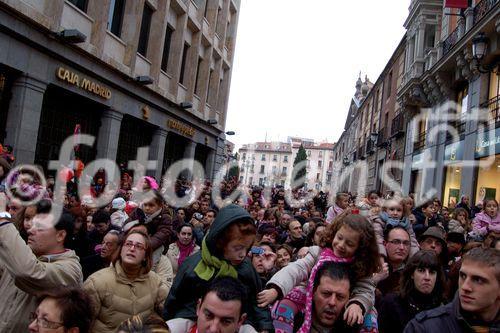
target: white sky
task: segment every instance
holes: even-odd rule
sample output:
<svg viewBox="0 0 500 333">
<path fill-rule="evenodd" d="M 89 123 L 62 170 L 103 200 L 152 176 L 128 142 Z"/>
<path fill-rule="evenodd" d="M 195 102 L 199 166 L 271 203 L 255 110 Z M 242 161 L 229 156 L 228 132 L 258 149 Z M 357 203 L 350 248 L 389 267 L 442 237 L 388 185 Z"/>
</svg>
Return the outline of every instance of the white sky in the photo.
<svg viewBox="0 0 500 333">
<path fill-rule="evenodd" d="M 409 0 L 353 0 L 349 1 L 329 0 L 241 0 L 241 4 L 228 110 L 226 131 L 235 131 L 237 135 L 226 137 L 239 148 L 242 144 L 263 141 L 267 135 L 267 141 L 285 141 L 287 137 L 294 135 L 313 139 L 317 141 L 335 142 L 341 135 L 350 101 L 355 91 L 355 84 L 360 70 L 364 81 L 365 73 L 373 83 L 377 79 L 405 32 L 403 24 L 408 14 Z"/>
</svg>

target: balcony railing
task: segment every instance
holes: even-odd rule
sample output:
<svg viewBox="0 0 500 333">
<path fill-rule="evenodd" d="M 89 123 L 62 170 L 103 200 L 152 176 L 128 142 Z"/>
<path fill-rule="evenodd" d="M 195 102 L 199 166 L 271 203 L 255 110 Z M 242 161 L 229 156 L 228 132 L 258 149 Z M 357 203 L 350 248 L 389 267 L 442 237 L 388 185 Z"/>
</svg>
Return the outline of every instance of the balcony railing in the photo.
<svg viewBox="0 0 500 333">
<path fill-rule="evenodd" d="M 369 154 L 373 153 L 374 151 L 374 146 L 375 148 L 374 142 L 370 139 L 369 139 L 366 144 L 366 153 Z"/>
<path fill-rule="evenodd" d="M 398 137 L 404 134 L 404 118 L 402 113 L 401 113 L 395 117 L 392 122 L 391 133 L 391 137 Z"/>
<path fill-rule="evenodd" d="M 414 151 L 418 151 L 422 150 L 425 146 L 426 136 L 426 131 L 419 133 L 414 143 Z"/>
<path fill-rule="evenodd" d="M 364 147 L 362 146 L 360 147 L 359 147 L 357 151 L 357 155 L 359 159 L 364 159 L 365 155 L 364 157 L 364 149 L 363 149 Z"/>
<path fill-rule="evenodd" d="M 463 114 L 457 119 L 450 120 L 448 124 L 452 127 L 455 128 L 460 136 L 465 133 L 466 127 L 466 114 Z M 452 141 L 455 137 L 449 131 L 447 132 L 446 141 L 448 142 Z"/>
<path fill-rule="evenodd" d="M 387 130 L 385 128 L 381 128 L 383 129 L 380 129 L 378 135 L 376 145 L 379 147 L 385 146 L 388 140 Z"/>
<path fill-rule="evenodd" d="M 485 16 L 487 15 L 487 14 L 500 0 L 483 0 L 476 4 L 474 8 L 474 25 L 478 22 Z"/>
<path fill-rule="evenodd" d="M 500 127 L 500 96 L 496 96 L 481 105 L 482 108 L 486 108 L 488 109 L 489 117 L 489 123 L 493 123 L 496 127 Z"/>
<path fill-rule="evenodd" d="M 459 39 L 459 31 L 460 27 L 458 24 L 457 26 L 451 34 L 444 40 L 443 45 L 443 56 L 449 53 L 449 52 L 458 41 Z"/>
</svg>

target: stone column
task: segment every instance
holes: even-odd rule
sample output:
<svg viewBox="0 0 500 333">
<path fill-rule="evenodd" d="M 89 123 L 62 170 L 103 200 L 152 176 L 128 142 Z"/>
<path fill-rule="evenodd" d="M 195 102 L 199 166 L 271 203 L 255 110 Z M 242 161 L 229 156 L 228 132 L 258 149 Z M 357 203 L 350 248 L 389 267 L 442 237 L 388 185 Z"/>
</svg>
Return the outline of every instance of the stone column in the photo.
<svg viewBox="0 0 500 333">
<path fill-rule="evenodd" d="M 473 7 L 469 7 L 465 10 L 464 15 L 465 13 L 465 31 L 467 32 L 473 27 L 474 15 L 474 9 Z"/>
<path fill-rule="evenodd" d="M 6 136 L 5 143 L 12 146 L 14 155 L 16 158 L 16 164 L 20 164 L 25 163 L 30 164 L 34 163 L 35 157 L 36 146 L 44 95 L 47 87 L 47 83 L 38 79 L 25 75 L 21 75 L 14 83 L 12 89 L 12 97 L 9 108 L 6 125 Z"/>
<path fill-rule="evenodd" d="M 214 177 L 221 168 L 225 162 L 226 158 L 224 154 L 225 150 L 225 139 L 220 137 L 216 138 L 216 145 L 217 145 L 215 153 L 215 158 L 214 169 L 213 171 Z"/>
<path fill-rule="evenodd" d="M 193 141 L 189 141 L 189 142 L 186 146 L 184 152 L 184 161 L 183 165 L 185 169 L 192 170 L 193 166 L 193 162 L 195 158 L 196 145 L 198 145 Z M 189 176 L 193 174 L 191 171 L 184 170 L 182 173 L 185 177 L 191 177 Z"/>
<path fill-rule="evenodd" d="M 424 37 L 425 39 L 425 30 L 426 24 L 422 22 L 418 26 L 418 30 L 417 43 L 416 48 L 417 46 L 417 51 L 416 58 L 421 59 L 423 59 L 423 55 L 425 43 Z"/>
<path fill-rule="evenodd" d="M 458 26 L 458 39 L 459 39 L 464 36 L 464 35 L 466 31 L 466 22 L 464 18 L 460 17 L 458 20 L 457 24 Z"/>
<path fill-rule="evenodd" d="M 91 36 L 87 36 L 87 37 L 91 44 L 95 46 L 95 56 L 101 57 L 104 51 L 104 46 L 107 33 L 108 16 L 110 10 L 111 0 L 89 0 L 87 7 L 87 14 L 95 20 L 92 26 Z"/>
<path fill-rule="evenodd" d="M 478 125 L 476 120 L 469 120 L 466 126 L 466 135 L 464 141 L 464 155 L 463 157 L 464 161 L 470 162 L 475 160 L 475 153 L 476 149 Z M 474 192 L 474 184 L 476 183 L 478 170 L 472 166 L 463 166 L 461 174 L 461 195 L 468 195 L 473 203 L 476 200 L 472 196 Z M 480 95 L 482 83 L 482 80 L 488 80 L 487 76 L 484 77 L 480 76 L 475 76 L 469 83 L 469 88 L 468 109 L 472 110 L 480 106 Z M 487 84 L 482 86 L 487 87 Z"/>
<path fill-rule="evenodd" d="M 107 158 L 112 160 L 116 160 L 118 147 L 121 123 L 123 118 L 123 114 L 115 110 L 111 109 L 106 109 L 103 113 L 101 117 L 101 126 L 99 130 L 97 144 L 97 158 Z"/>
<path fill-rule="evenodd" d="M 446 175 L 444 171 L 445 167 L 444 161 L 445 153 L 445 144 L 441 144 L 436 147 L 437 148 L 436 161 L 437 165 L 435 169 L 435 181 L 434 185 L 433 185 L 437 192 L 435 196 L 440 199 L 442 198 L 443 194 L 443 187 Z"/>
<path fill-rule="evenodd" d="M 147 173 L 151 176 L 158 180 L 161 180 L 162 174 L 162 169 L 164 157 L 166 141 L 167 136 L 168 132 L 162 128 L 157 128 L 153 136 L 149 154 L 149 159 L 153 161 L 157 161 L 157 166 L 155 170 L 148 170 Z"/>
<path fill-rule="evenodd" d="M 210 149 L 208 153 L 208 154 L 205 166 L 205 175 L 206 179 L 208 179 L 212 181 L 214 177 L 214 173 L 215 155 L 215 150 L 211 149 Z"/>
<path fill-rule="evenodd" d="M 61 20 L 64 6 L 64 0 L 53 0 L 49 1 L 46 1 L 44 7 L 46 16 L 51 18 L 50 23 L 50 27 L 52 31 L 59 31 L 60 29 Z"/>
</svg>

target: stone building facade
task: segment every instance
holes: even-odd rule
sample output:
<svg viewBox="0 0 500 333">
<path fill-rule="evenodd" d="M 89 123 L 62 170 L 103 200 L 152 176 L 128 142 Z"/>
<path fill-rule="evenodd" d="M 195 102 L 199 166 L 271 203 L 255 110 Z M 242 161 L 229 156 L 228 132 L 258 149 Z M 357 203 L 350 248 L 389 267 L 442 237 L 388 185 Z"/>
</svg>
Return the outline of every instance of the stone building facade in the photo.
<svg viewBox="0 0 500 333">
<path fill-rule="evenodd" d="M 362 81 L 358 80 L 356 93 L 351 102 L 344 130 L 333 150 L 336 163 L 335 174 L 338 181 L 335 188 L 340 190 L 364 193 L 372 189 L 384 192 L 388 189 L 383 180 L 388 177 L 395 181 L 396 187 L 392 186 L 390 190 L 399 190 L 404 194 L 415 193 L 420 200 L 432 197 L 440 198 L 446 206 L 453 207 L 462 195 L 468 195 L 476 202 L 487 197 L 500 198 L 500 157 L 499 64 L 500 0 L 471 1 L 470 7 L 462 9 L 446 8 L 443 0 L 411 0 L 409 14 L 404 24 L 407 31 L 378 79 L 370 89 L 362 91 Z M 474 39 L 481 35 L 487 42 L 487 52 L 483 59 L 474 58 L 472 49 Z M 382 172 L 387 161 L 400 162 L 400 167 Z M 363 174 L 366 178 L 364 189 L 357 186 Z"/>
<path fill-rule="evenodd" d="M 304 147 L 307 156 L 306 173 L 306 188 L 325 191 L 330 188 L 333 178 L 333 154 L 332 152 L 333 144 L 325 142 L 320 143 L 316 143 L 312 140 L 308 139 L 293 137 L 289 137 L 287 142 L 259 142 L 252 144 L 245 144 L 239 149 L 238 153 L 240 168 L 240 181 L 244 184 L 250 186 L 283 186 L 289 189 L 292 176 L 294 160 L 301 145 Z"/>
<path fill-rule="evenodd" d="M 159 178 L 172 163 L 185 157 L 194 158 L 204 165 L 207 178 L 211 178 L 222 162 L 225 144 L 225 125 L 240 2 L 235 0 L 0 0 L 0 84 L 0 142 L 13 146 L 18 163 L 35 163 L 46 169 L 49 160 L 56 160 L 63 140 L 74 133 L 79 125 L 81 133 L 94 135 L 97 139 L 93 147 L 82 147 L 78 154 L 85 164 L 97 158 L 110 158 L 125 166 L 136 157 L 138 147 L 149 146 L 149 160 L 159 161 L 157 167 L 148 173 Z"/>
</svg>

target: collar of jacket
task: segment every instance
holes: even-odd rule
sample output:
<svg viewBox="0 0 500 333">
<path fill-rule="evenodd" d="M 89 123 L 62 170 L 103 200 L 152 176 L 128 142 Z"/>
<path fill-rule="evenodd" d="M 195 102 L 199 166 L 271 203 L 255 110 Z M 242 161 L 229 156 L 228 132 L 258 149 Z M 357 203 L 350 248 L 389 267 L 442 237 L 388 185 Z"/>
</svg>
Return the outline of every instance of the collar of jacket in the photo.
<svg viewBox="0 0 500 333">
<path fill-rule="evenodd" d="M 145 222 L 145 224 L 147 224 L 151 222 L 151 221 L 157 217 L 163 212 L 163 208 L 160 209 L 152 214 L 147 216 Z"/>
<path fill-rule="evenodd" d="M 149 274 L 145 273 L 141 268 L 141 272 L 140 275 L 133 280 L 130 280 L 130 279 L 125 273 L 121 264 L 121 260 L 119 260 L 112 266 L 116 272 L 117 280 L 118 281 L 125 284 L 131 284 L 134 282 L 144 281 L 147 279 L 148 275 Z"/>
<path fill-rule="evenodd" d="M 476 330 L 472 326 L 476 327 L 478 325 L 471 325 L 471 323 L 466 319 L 462 313 L 463 310 L 461 309 L 460 304 L 459 293 L 458 290 L 452 302 L 452 312 L 457 319 L 460 325 L 465 327 L 472 332 L 476 332 Z M 498 319 L 498 315 L 497 313 L 497 318 L 491 323 L 484 323 L 480 326 L 488 327 L 491 332 L 497 332 L 497 330 L 500 329 L 500 323 Z M 490 330 L 493 328 L 498 329 L 496 330 Z"/>
<path fill-rule="evenodd" d="M 63 257 L 70 257 L 74 252 L 73 250 L 65 249 L 64 251 L 56 254 L 43 255 L 37 258 L 40 260 L 40 261 L 50 263 L 58 260 Z"/>
</svg>

